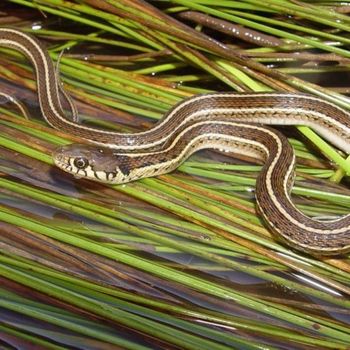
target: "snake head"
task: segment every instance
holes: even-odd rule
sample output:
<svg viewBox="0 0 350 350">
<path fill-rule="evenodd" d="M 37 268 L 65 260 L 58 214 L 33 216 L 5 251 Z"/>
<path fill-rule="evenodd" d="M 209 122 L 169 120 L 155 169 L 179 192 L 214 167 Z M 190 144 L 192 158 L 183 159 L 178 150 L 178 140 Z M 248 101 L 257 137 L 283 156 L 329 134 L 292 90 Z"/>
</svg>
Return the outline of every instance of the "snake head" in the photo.
<svg viewBox="0 0 350 350">
<path fill-rule="evenodd" d="M 111 149 L 87 145 L 72 144 L 70 145 L 60 147 L 53 152 L 53 158 L 55 165 L 64 171 L 69 173 L 78 178 L 86 178 L 95 181 L 107 183 L 112 183 L 116 184 L 128 182 L 130 181 L 129 177 L 128 158 L 126 155 L 118 155 L 116 151 Z"/>
</svg>

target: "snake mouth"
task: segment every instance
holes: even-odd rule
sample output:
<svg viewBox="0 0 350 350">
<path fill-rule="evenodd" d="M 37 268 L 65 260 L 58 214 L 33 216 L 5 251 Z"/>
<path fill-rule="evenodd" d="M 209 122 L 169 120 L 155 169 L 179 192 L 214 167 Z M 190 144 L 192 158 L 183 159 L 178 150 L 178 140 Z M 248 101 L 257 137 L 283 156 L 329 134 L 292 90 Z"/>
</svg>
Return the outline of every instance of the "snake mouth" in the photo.
<svg viewBox="0 0 350 350">
<path fill-rule="evenodd" d="M 69 174 L 72 170 L 72 168 L 69 163 L 64 162 L 57 159 L 54 159 L 55 166 L 56 166 L 62 170 L 66 172 L 69 172 Z"/>
<path fill-rule="evenodd" d="M 70 164 L 70 158 L 61 151 L 63 151 L 63 147 L 58 147 L 52 154 L 52 158 L 56 166 L 61 169 L 68 172 L 71 171 L 72 168 Z"/>
<path fill-rule="evenodd" d="M 84 174 L 79 175 L 79 168 L 76 173 L 75 171 L 71 164 L 70 157 L 64 155 L 60 153 L 54 153 L 53 155 L 53 159 L 55 166 L 59 168 L 61 170 L 72 175 L 76 178 L 79 179 L 84 177 Z M 86 177 L 86 172 L 85 175 Z"/>
</svg>

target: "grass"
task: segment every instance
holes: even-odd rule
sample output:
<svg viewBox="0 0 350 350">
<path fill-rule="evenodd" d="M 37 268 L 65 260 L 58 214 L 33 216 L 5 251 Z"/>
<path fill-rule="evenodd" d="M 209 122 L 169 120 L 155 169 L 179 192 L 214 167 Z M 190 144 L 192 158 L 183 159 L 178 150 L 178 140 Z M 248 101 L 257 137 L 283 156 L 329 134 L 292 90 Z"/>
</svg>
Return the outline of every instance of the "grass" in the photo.
<svg viewBox="0 0 350 350">
<path fill-rule="evenodd" d="M 73 135 L 67 135 L 46 125 L 36 109 L 31 109 L 31 119 L 25 120 L 12 104 L 0 105 L 0 215 L 2 235 L 0 241 L 1 310 L 0 327 L 1 340 L 9 347 L 9 338 L 37 348 L 183 349 L 347 349 L 350 330 L 347 320 L 349 312 L 350 272 L 348 256 L 328 258 L 303 254 L 292 250 L 276 241 L 255 211 L 254 190 L 256 177 L 262 166 L 250 159 L 236 159 L 211 152 L 203 152 L 192 157 L 174 173 L 121 186 L 109 186 L 75 179 L 55 169 L 51 157 L 52 150 L 59 145 L 80 141 Z M 35 18 L 47 17 L 42 28 L 33 30 L 32 20 L 15 19 L 12 24 L 36 35 L 46 43 L 53 60 L 65 49 L 59 65 L 60 77 L 79 110 L 80 122 L 125 132 L 145 130 L 181 99 L 197 93 L 215 91 L 267 91 L 278 90 L 310 92 L 348 109 L 348 97 L 339 93 L 338 84 L 348 69 L 348 17 L 338 11 L 343 5 L 336 1 L 298 2 L 282 0 L 254 1 L 208 1 L 166 0 L 146 3 L 126 0 L 114 1 L 9 0 L 8 12 L 24 9 Z M 299 208 L 310 216 L 333 217 L 349 213 L 349 192 L 345 185 L 350 166 L 346 156 L 308 129 L 300 126 L 299 134 L 287 132 L 298 158 L 296 183 L 293 189 L 293 199 Z M 284 43 L 276 47 L 263 47 L 242 41 L 192 23 L 174 21 L 180 11 L 194 10 L 278 37 Z M 27 106 L 37 94 L 31 64 L 16 52 L 0 47 L 0 73 L 6 93 L 19 97 Z M 318 64 L 317 56 L 331 53 L 332 62 Z M 314 55 L 312 60 L 299 59 L 295 52 Z M 278 58 L 289 53 L 288 60 Z"/>
</svg>

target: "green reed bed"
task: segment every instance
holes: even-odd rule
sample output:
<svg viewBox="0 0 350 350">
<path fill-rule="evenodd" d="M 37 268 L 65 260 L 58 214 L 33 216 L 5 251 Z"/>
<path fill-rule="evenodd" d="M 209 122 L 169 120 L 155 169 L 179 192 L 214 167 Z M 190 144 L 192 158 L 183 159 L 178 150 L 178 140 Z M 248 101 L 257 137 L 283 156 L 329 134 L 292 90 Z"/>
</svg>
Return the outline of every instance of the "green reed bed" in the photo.
<svg viewBox="0 0 350 350">
<path fill-rule="evenodd" d="M 27 322 L 12 322 L 0 316 L 0 340 L 3 334 L 39 348 L 183 349 L 347 349 L 350 335 L 349 322 L 350 267 L 348 256 L 327 258 L 298 253 L 276 241 L 255 211 L 254 194 L 255 180 L 261 168 L 254 160 L 226 157 L 210 152 L 195 155 L 172 174 L 120 186 L 109 186 L 72 178 L 54 169 L 50 152 L 59 145 L 84 141 L 50 128 L 36 112 L 26 121 L 10 103 L 0 108 L 0 225 L 2 234 L 0 240 L 0 307 L 2 313 Z M 46 42 L 52 58 L 56 61 L 63 50 L 58 67 L 64 87 L 76 101 L 81 123 L 127 132 L 146 130 L 176 103 L 196 93 L 215 91 L 264 91 L 281 90 L 310 92 L 348 109 L 350 99 L 340 93 L 348 87 L 343 84 L 315 85 L 315 76 L 326 82 L 330 75 L 347 72 L 349 19 L 342 11 L 346 10 L 340 2 L 298 2 L 282 0 L 238 1 L 172 0 L 148 2 L 124 0 L 114 1 L 9 0 L 8 11 L 26 10 L 42 20 L 43 28 L 33 30 L 29 20 L 16 20 L 11 24 L 36 35 Z M 350 167 L 345 155 L 339 152 L 308 129 L 301 127 L 304 138 L 288 133 L 298 159 L 293 197 L 297 206 L 308 215 L 319 217 L 335 217 L 349 213 L 350 193 L 345 186 Z M 16 52 L 0 47 L 0 74 L 6 90 L 29 101 L 37 92 L 32 66 Z M 264 47 L 221 34 L 200 24 L 180 19 L 179 14 L 189 10 L 225 20 L 277 37 L 280 45 Z M 39 13 L 49 16 L 44 20 Z"/>
<path fill-rule="evenodd" d="M 58 240 L 127 264 L 152 273 L 159 277 L 166 277 L 175 282 L 180 282 L 185 285 L 208 294 L 223 298 L 227 300 L 232 300 L 239 304 L 249 305 L 254 308 L 263 312 L 299 325 L 303 327 L 312 329 L 314 322 L 322 324 L 320 332 L 326 335 L 333 335 L 345 341 L 347 337 L 346 333 L 346 328 L 338 326 L 337 331 L 329 327 L 330 323 L 310 316 L 303 317 L 301 313 L 291 310 L 287 307 L 276 306 L 271 302 L 261 302 L 252 297 L 244 296 L 240 293 L 217 286 L 209 282 L 185 274 L 175 270 L 158 264 L 154 262 L 150 262 L 134 256 L 127 253 L 101 246 L 96 244 L 91 241 L 70 235 L 58 230 L 47 227 L 33 221 L 26 220 L 18 214 L 13 215 L 4 208 L 2 211 L 2 219 L 8 223 L 12 223 L 16 222 L 20 227 L 34 231 Z M 81 307 L 86 310 L 90 310 L 97 314 L 113 320 L 120 316 L 119 311 L 114 313 L 113 310 L 108 314 L 108 310 L 97 310 L 91 299 L 92 306 L 88 303 L 84 304 L 84 300 L 89 298 L 85 296 L 82 301 L 80 297 L 75 298 L 68 292 L 65 294 L 61 288 L 47 287 L 45 283 L 41 283 L 35 278 L 31 279 L 27 274 L 21 274 L 3 265 L 2 275 L 30 287 L 49 295 Z M 329 302 L 337 303 L 337 298 L 325 296 Z M 115 219 L 109 219 L 109 224 L 120 226 Z M 254 270 L 255 273 L 265 277 L 266 273 Z M 322 292 L 318 292 L 317 296 L 322 298 Z M 133 232 L 137 234 L 139 230 L 134 228 Z M 170 240 L 163 239 L 170 246 Z M 244 270 L 250 270 L 247 265 Z M 162 240 L 159 236 L 156 240 Z M 83 208 L 78 211 L 84 212 Z M 302 287 L 306 290 L 308 287 Z M 341 304 L 344 306 L 344 300 Z M 290 287 L 295 288 L 295 285 Z"/>
<path fill-rule="evenodd" d="M 154 242 L 162 244 L 168 247 L 173 247 L 178 251 L 183 251 L 190 252 L 196 255 L 200 255 L 210 261 L 214 261 L 224 266 L 241 270 L 243 269 L 245 272 L 249 271 L 255 275 L 256 275 L 267 280 L 269 280 L 271 276 L 275 283 L 280 283 L 282 282 L 270 275 L 262 272 L 260 273 L 258 270 L 249 268 L 239 264 L 235 264 L 231 261 L 229 261 L 212 253 L 203 251 L 200 247 L 195 245 L 192 247 L 189 242 L 177 243 L 167 238 L 163 238 L 158 234 L 154 234 L 141 229 L 141 231 L 135 227 L 126 224 L 116 220 L 118 216 L 125 222 L 132 221 L 136 222 L 132 217 L 130 218 L 113 210 L 109 213 L 104 207 L 99 208 L 95 205 L 87 203 L 84 205 L 81 200 L 71 199 L 56 195 L 45 193 L 40 194 L 40 191 L 31 189 L 20 185 L 6 181 L 1 184 L 2 188 L 13 191 L 13 193 L 18 193 L 34 199 L 42 203 L 45 202 L 56 207 L 60 207 L 87 217 L 94 215 L 96 220 L 109 225 L 107 226 L 115 227 L 132 234 L 137 234 L 142 237 L 146 237 Z M 78 244 L 78 246 L 89 250 L 93 249 L 94 253 L 94 245 L 88 241 L 87 245 L 81 245 L 81 241 L 75 242 L 75 238 L 71 236 L 72 232 L 68 227 L 65 231 L 70 232 L 68 243 L 75 245 Z M 343 301 L 331 298 L 324 293 L 316 292 L 315 296 L 321 298 L 325 297 L 328 302 L 339 303 L 344 307 L 346 307 Z M 2 214 L 2 219 L 10 223 L 15 221 L 18 226 L 20 218 L 19 214 L 15 214 L 15 218 L 12 219 L 6 215 L 6 211 Z M 300 287 L 305 294 L 308 288 L 289 283 L 289 281 L 285 281 L 284 284 L 296 290 Z M 28 229 L 33 230 L 33 228 L 27 220 L 20 224 L 19 226 Z M 47 234 L 52 235 L 51 231 L 41 231 L 36 225 L 34 231 L 43 234 Z M 180 210 L 180 216 L 183 210 L 172 204 L 169 211 L 176 212 L 176 210 Z M 220 245 L 224 245 L 228 249 L 236 250 L 240 247 L 233 248 L 226 241 L 226 245 L 222 241 Z M 54 237 L 59 240 L 65 239 L 61 232 Z M 198 288 L 198 281 L 196 280 L 194 284 L 191 284 L 192 288 Z M 209 243 L 216 245 L 214 237 L 209 239 Z M 150 272 L 157 271 L 159 270 L 158 266 L 156 267 L 151 267 Z M 208 232 L 206 236 L 202 237 L 201 241 L 208 241 Z M 335 277 L 333 274 L 333 287 L 336 287 Z M 143 196 L 145 200 L 152 200 L 148 193 L 147 198 Z M 159 198 L 156 198 L 158 207 L 162 205 L 159 201 Z M 317 278 L 317 273 L 313 270 L 312 276 Z M 117 257 L 120 262 L 121 256 L 119 251 Z M 95 252 L 101 254 L 100 245 L 99 244 L 99 249 Z M 107 214 L 111 215 L 112 219 L 108 219 Z M 249 238 L 249 234 L 245 233 L 244 236 Z M 93 214 L 88 212 L 88 210 L 93 210 Z M 99 211 L 101 216 L 95 216 Z M 196 220 L 202 218 L 197 215 Z M 210 221 L 210 225 L 214 225 L 213 221 Z M 152 180 L 145 180 L 143 182 L 149 182 Z M 164 189 L 169 193 L 169 188 Z M 310 290 L 309 292 L 314 293 L 315 291 Z M 67 201 L 67 205 L 62 202 Z M 225 230 L 229 229 L 226 225 Z M 140 193 L 140 191 L 136 191 L 136 193 Z M 207 218 L 203 218 L 204 222 Z M 237 230 L 235 230 L 235 234 L 237 234 Z M 267 266 L 271 266 L 269 262 Z M 170 273 L 167 277 L 171 277 Z M 184 282 L 181 277 L 182 284 Z M 124 186 L 124 191 L 127 190 Z M 246 250 L 244 254 L 248 253 Z M 194 204 L 198 205 L 198 202 Z M 189 240 L 192 237 L 188 237 Z M 130 263 L 127 260 L 126 263 Z M 227 214 L 225 216 L 227 219 Z"/>
</svg>

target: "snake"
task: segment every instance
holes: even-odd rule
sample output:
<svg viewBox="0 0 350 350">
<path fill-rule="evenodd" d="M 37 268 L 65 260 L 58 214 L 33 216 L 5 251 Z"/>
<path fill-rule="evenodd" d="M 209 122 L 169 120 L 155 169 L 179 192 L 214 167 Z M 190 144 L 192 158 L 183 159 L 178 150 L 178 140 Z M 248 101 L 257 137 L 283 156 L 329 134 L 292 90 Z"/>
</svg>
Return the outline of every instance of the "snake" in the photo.
<svg viewBox="0 0 350 350">
<path fill-rule="evenodd" d="M 295 173 L 295 154 L 286 137 L 277 130 L 272 129 L 269 125 L 307 125 L 345 153 L 350 153 L 350 113 L 336 105 L 321 98 L 301 93 L 270 92 L 260 93 L 247 93 L 225 92 L 203 94 L 190 97 L 180 102 L 172 108 L 150 130 L 134 133 L 122 133 L 94 128 L 69 120 L 60 103 L 60 85 L 51 59 L 45 47 L 33 36 L 15 28 L 0 28 L 0 45 L 14 49 L 25 55 L 33 64 L 36 76 L 40 108 L 44 118 L 49 125 L 55 128 L 75 135 L 87 140 L 90 144 L 76 144 L 61 146 L 53 152 L 54 164 L 64 171 L 79 177 L 110 184 L 120 184 L 172 172 L 193 153 L 203 149 L 211 149 L 239 154 L 259 159 L 265 163 L 257 179 L 255 195 L 258 210 L 273 233 L 279 239 L 295 249 L 317 255 L 334 255 L 343 254 L 350 251 L 350 214 L 333 220 L 324 221 L 306 216 L 292 203 L 291 194 Z"/>
</svg>

